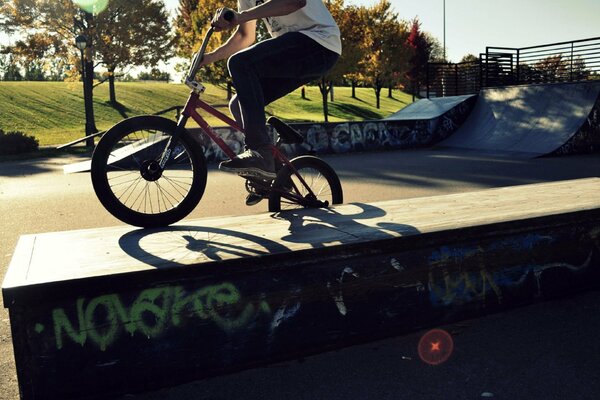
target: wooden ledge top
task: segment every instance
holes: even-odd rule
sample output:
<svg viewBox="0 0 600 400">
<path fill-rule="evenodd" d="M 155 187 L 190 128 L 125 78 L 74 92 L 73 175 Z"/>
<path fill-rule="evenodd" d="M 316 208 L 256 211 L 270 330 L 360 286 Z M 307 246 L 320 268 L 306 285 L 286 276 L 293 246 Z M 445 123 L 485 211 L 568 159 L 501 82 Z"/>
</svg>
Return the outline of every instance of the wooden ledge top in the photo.
<svg viewBox="0 0 600 400">
<path fill-rule="evenodd" d="M 5 291 L 24 286 L 157 269 L 187 267 L 202 268 L 203 264 L 228 260 L 327 247 L 465 228 L 589 210 L 600 209 L 600 178 L 583 179 L 499 188 L 467 193 L 365 204 L 346 204 L 327 210 L 304 210 L 273 215 L 269 213 L 247 216 L 211 218 L 188 220 L 161 230 L 143 230 L 127 226 L 26 235 L 20 238 L 2 287 Z"/>
</svg>

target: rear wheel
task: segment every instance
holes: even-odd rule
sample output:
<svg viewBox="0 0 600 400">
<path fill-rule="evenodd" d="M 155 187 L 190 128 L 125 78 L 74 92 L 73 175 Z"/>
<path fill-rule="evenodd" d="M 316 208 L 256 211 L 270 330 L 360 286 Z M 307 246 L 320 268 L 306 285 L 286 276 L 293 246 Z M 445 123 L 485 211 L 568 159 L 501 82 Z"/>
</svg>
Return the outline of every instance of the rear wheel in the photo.
<svg viewBox="0 0 600 400">
<path fill-rule="evenodd" d="M 302 208 L 316 208 L 343 203 L 343 193 L 340 181 L 334 170 L 325 161 L 313 156 L 302 156 L 294 159 L 290 162 L 296 170 L 297 174 L 288 165 L 280 170 L 272 186 L 269 198 L 269 211 L 274 212 Z"/>
<path fill-rule="evenodd" d="M 162 153 L 175 131 L 176 123 L 165 118 L 153 116 L 141 116 L 124 120 L 109 130 L 102 138 L 93 153 L 91 171 L 93 187 L 101 203 L 115 217 L 128 224 L 143 227 L 157 227 L 169 225 L 180 220 L 189 214 L 199 202 L 205 190 L 207 175 L 206 162 L 202 150 L 186 132 L 179 136 L 163 169 L 159 165 Z"/>
</svg>

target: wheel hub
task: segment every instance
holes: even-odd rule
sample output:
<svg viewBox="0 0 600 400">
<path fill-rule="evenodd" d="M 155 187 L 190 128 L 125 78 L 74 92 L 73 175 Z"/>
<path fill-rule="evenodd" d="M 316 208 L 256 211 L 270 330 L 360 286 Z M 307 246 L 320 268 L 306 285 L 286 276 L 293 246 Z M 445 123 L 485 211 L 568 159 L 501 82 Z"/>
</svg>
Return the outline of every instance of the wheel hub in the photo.
<svg viewBox="0 0 600 400">
<path fill-rule="evenodd" d="M 154 160 L 146 160 L 141 164 L 140 172 L 143 178 L 148 181 L 155 181 L 159 179 L 162 175 L 162 170 L 158 162 Z"/>
</svg>

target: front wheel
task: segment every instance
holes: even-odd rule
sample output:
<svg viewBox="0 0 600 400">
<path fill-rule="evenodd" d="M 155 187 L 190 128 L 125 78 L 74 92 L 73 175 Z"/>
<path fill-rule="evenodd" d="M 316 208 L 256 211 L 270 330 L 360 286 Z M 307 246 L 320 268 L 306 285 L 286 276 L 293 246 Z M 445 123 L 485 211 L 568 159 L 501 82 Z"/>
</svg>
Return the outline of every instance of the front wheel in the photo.
<svg viewBox="0 0 600 400">
<path fill-rule="evenodd" d="M 201 147 L 194 142 L 190 135 L 184 132 L 177 138 L 167 162 L 161 170 L 158 163 L 166 147 L 176 130 L 176 122 L 161 117 L 153 116 L 140 116 L 127 119 L 114 126 L 102 137 L 93 153 L 91 167 L 91 176 L 94 189 L 101 203 L 114 216 L 125 223 L 142 227 L 161 227 L 177 222 L 189 214 L 199 202 L 205 190 L 207 175 L 206 162 Z"/>
<path fill-rule="evenodd" d="M 340 181 L 334 170 L 325 161 L 313 156 L 302 156 L 291 160 L 292 167 L 286 166 L 280 170 L 272 186 L 269 198 L 269 212 L 275 212 L 300 208 L 326 207 L 330 205 L 341 204 L 343 200 L 343 193 Z"/>
</svg>

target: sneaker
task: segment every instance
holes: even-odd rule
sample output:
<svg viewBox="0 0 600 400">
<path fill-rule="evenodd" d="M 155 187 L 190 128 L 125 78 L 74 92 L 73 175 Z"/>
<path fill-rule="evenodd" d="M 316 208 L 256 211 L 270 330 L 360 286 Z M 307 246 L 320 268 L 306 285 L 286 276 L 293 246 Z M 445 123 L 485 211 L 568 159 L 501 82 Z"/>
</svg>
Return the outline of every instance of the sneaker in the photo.
<svg viewBox="0 0 600 400">
<path fill-rule="evenodd" d="M 266 148 L 259 151 L 250 149 L 248 149 L 234 158 L 220 163 L 219 169 L 225 172 L 230 172 L 245 176 L 257 177 L 270 180 L 275 179 L 276 175 L 274 165 L 274 159 L 273 159 L 270 148 Z"/>
<path fill-rule="evenodd" d="M 254 193 L 249 193 L 246 198 L 245 204 L 248 206 L 252 206 L 257 204 L 261 202 L 262 201 L 264 197 L 258 194 Z"/>
</svg>

